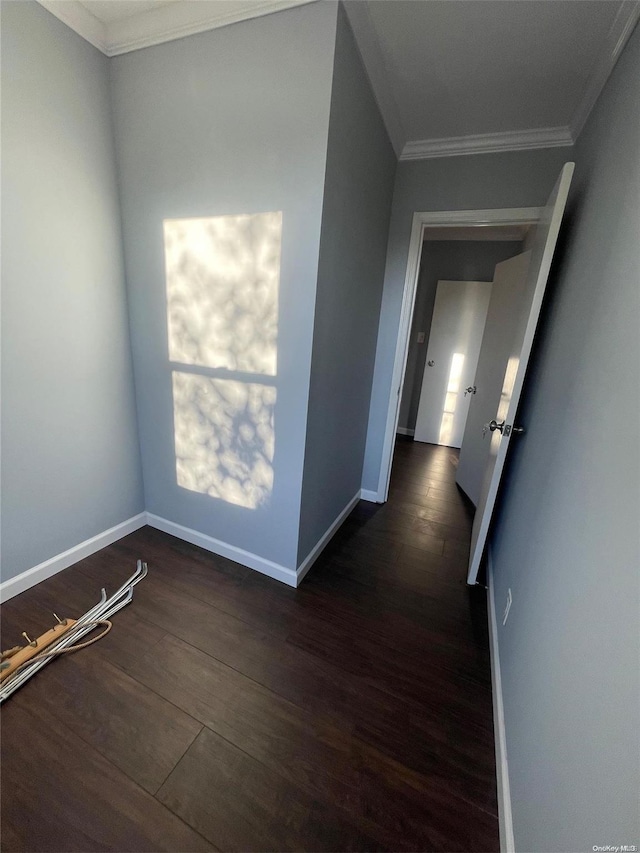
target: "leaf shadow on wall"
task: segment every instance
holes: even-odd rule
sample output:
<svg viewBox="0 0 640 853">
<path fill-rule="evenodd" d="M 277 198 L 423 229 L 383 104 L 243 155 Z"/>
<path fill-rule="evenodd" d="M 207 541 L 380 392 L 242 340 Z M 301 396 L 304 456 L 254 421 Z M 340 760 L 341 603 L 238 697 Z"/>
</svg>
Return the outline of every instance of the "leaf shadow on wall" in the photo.
<svg viewBox="0 0 640 853">
<path fill-rule="evenodd" d="M 169 357 L 171 368 L 177 486 L 249 509 L 256 509 L 268 503 L 274 486 L 275 419 L 277 369 L 278 301 L 282 231 L 282 212 L 164 220 L 164 237 Z"/>
</svg>

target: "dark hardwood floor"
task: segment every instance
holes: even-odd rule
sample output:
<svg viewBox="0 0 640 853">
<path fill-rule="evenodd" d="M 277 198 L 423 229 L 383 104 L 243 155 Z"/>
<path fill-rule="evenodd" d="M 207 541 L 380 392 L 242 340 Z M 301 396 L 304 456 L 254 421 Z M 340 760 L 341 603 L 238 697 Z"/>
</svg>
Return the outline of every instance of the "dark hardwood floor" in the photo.
<svg viewBox="0 0 640 853">
<path fill-rule="evenodd" d="M 7 602 L 2 608 L 2 648 L 17 644 L 22 631 L 37 635 L 51 626 L 51 610 L 77 617 L 96 602 L 101 585 L 112 591 L 133 571 L 138 556 L 149 562 L 149 576 L 135 588 L 133 604 L 114 616 L 112 633 L 93 646 L 53 662 L 2 707 L 2 846 L 4 851 L 285 851 L 355 850 L 490 851 L 499 850 L 486 601 L 484 590 L 464 585 L 471 516 L 454 483 L 457 451 L 398 440 L 389 502 L 384 507 L 360 501 L 297 591 L 151 528 L 144 528 Z"/>
</svg>

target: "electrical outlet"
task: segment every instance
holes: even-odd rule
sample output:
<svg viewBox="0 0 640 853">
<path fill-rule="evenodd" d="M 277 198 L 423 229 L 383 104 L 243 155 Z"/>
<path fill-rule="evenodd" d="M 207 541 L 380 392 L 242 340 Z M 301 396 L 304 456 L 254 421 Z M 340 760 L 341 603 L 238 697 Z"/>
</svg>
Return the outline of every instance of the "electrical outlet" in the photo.
<svg viewBox="0 0 640 853">
<path fill-rule="evenodd" d="M 513 598 L 512 597 L 512 592 L 509 587 L 507 595 L 506 604 L 503 617 L 503 626 L 506 624 L 512 603 Z"/>
<path fill-rule="evenodd" d="M 425 332 L 419 332 L 417 336 L 417 343 L 422 345 L 425 341 Z"/>
</svg>

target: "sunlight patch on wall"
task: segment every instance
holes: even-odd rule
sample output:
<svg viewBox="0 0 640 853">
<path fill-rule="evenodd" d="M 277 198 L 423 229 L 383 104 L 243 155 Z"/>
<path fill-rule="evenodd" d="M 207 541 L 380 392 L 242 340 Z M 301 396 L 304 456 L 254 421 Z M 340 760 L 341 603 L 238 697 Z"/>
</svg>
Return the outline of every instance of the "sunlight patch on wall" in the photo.
<svg viewBox="0 0 640 853">
<path fill-rule="evenodd" d="M 454 420 L 460 386 L 460 382 L 465 359 L 465 355 L 461 353 L 455 353 L 452 357 L 450 372 L 448 380 L 439 434 L 439 444 L 446 445 L 450 444 L 453 434 Z"/>
<path fill-rule="evenodd" d="M 178 363 L 274 376 L 277 370 L 278 298 L 283 214 L 279 211 L 245 215 L 232 215 L 204 218 L 169 219 L 163 222 L 164 233 L 169 359 Z"/>
<path fill-rule="evenodd" d="M 274 426 L 274 411 L 276 400 L 276 388 L 262 384 L 214 378 L 197 374 L 172 371 L 177 484 L 183 488 L 211 496 L 242 507 L 255 509 L 267 502 L 273 488 Z"/>
</svg>

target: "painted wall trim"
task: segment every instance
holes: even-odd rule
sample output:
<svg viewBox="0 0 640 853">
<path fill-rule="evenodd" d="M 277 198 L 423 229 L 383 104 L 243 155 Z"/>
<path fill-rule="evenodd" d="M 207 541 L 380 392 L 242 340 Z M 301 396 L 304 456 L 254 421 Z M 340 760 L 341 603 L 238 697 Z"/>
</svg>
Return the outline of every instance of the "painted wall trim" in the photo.
<svg viewBox="0 0 640 853">
<path fill-rule="evenodd" d="M 98 19 L 78 0 L 68 0 L 64 3 L 54 0 L 37 0 L 44 8 L 108 56 L 114 56 L 236 23 L 240 21 L 263 16 L 315 1 L 311 0 L 219 0 L 215 3 L 172 3 L 122 19 L 106 23 Z"/>
<path fill-rule="evenodd" d="M 488 600 L 490 651 L 495 745 L 500 844 L 501 853 L 515 853 L 515 847 L 507 754 L 506 737 L 499 651 L 498 630 L 496 611 L 492 553 L 489 544 L 487 570 L 488 588 L 487 592 Z"/>
<path fill-rule="evenodd" d="M 585 92 L 571 120 L 570 129 L 574 142 L 578 138 L 598 98 L 640 17 L 640 0 L 623 0 L 606 38 L 605 43 L 592 70 Z"/>
<path fill-rule="evenodd" d="M 400 427 L 397 427 L 396 432 L 401 435 L 406 436 L 410 436 L 410 437 L 414 436 L 416 430 L 412 429 Z"/>
<path fill-rule="evenodd" d="M 146 512 L 142 512 L 120 523 L 33 567 L 12 578 L 0 583 L 0 601 L 6 601 L 107 546 L 140 528 L 147 524 Z"/>
<path fill-rule="evenodd" d="M 297 578 L 295 570 L 281 565 L 238 547 L 214 538 L 151 513 L 146 513 L 146 523 L 150 526 L 214 553 L 232 560 L 293 587 L 297 586 Z"/>
<path fill-rule="evenodd" d="M 361 489 L 360 494 L 360 499 L 370 502 L 378 502 L 378 493 L 372 490 Z"/>
<path fill-rule="evenodd" d="M 365 3 L 351 3 L 346 6 L 347 13 L 358 36 L 358 46 L 377 101 L 393 146 L 401 160 L 407 160 L 542 148 L 571 146 L 577 138 L 640 17 L 640 0 L 623 0 L 590 76 L 586 89 L 569 125 L 503 132 L 407 141 L 396 102 L 392 93 L 379 40 Z M 312 0 L 220 0 L 216 4 L 194 3 L 174 3 L 106 24 L 95 16 L 78 0 L 37 0 L 43 7 L 107 56 L 114 56 L 316 1 Z"/>
<path fill-rule="evenodd" d="M 411 141 L 406 143 L 399 158 L 401 161 L 489 153 L 572 146 L 574 141 L 569 126 L 563 126 L 480 134 Z"/>
<path fill-rule="evenodd" d="M 622 0 L 620 6 L 590 75 L 583 95 L 568 125 L 491 133 L 407 141 L 400 155 L 400 160 L 411 160 L 453 156 L 571 146 L 575 143 L 628 40 L 640 18 L 640 0 Z"/>
<path fill-rule="evenodd" d="M 297 569 L 297 585 L 299 585 L 314 563 L 328 542 L 361 498 L 361 491 L 359 490 L 338 515 Z"/>
<path fill-rule="evenodd" d="M 413 214 L 420 217 L 420 223 L 426 227 L 436 227 L 440 228 L 464 226 L 491 226 L 535 224 L 539 221 L 543 208 L 537 207 L 524 208 L 461 210 L 439 211 L 427 211 Z"/>
<path fill-rule="evenodd" d="M 300 583 L 333 535 L 360 499 L 361 495 L 360 489 L 343 509 L 296 571 L 261 557 L 253 553 L 163 518 L 151 513 L 143 512 L 99 534 L 0 584 L 0 601 L 6 601 L 140 528 L 148 525 L 211 552 L 225 557 L 293 587 Z M 375 493 L 370 492 L 371 498 L 364 498 L 375 500 Z"/>
<path fill-rule="evenodd" d="M 393 450 L 399 417 L 401 392 L 404 381 L 409 345 L 409 336 L 413 315 L 423 242 L 424 228 L 430 226 L 469 226 L 535 224 L 540 220 L 541 208 L 517 208 L 513 209 L 487 209 L 415 212 L 413 216 L 411 234 L 407 258 L 407 264 L 397 336 L 391 385 L 389 389 L 389 396 L 378 480 L 377 501 L 383 504 L 387 499 L 393 456 Z"/>
</svg>

